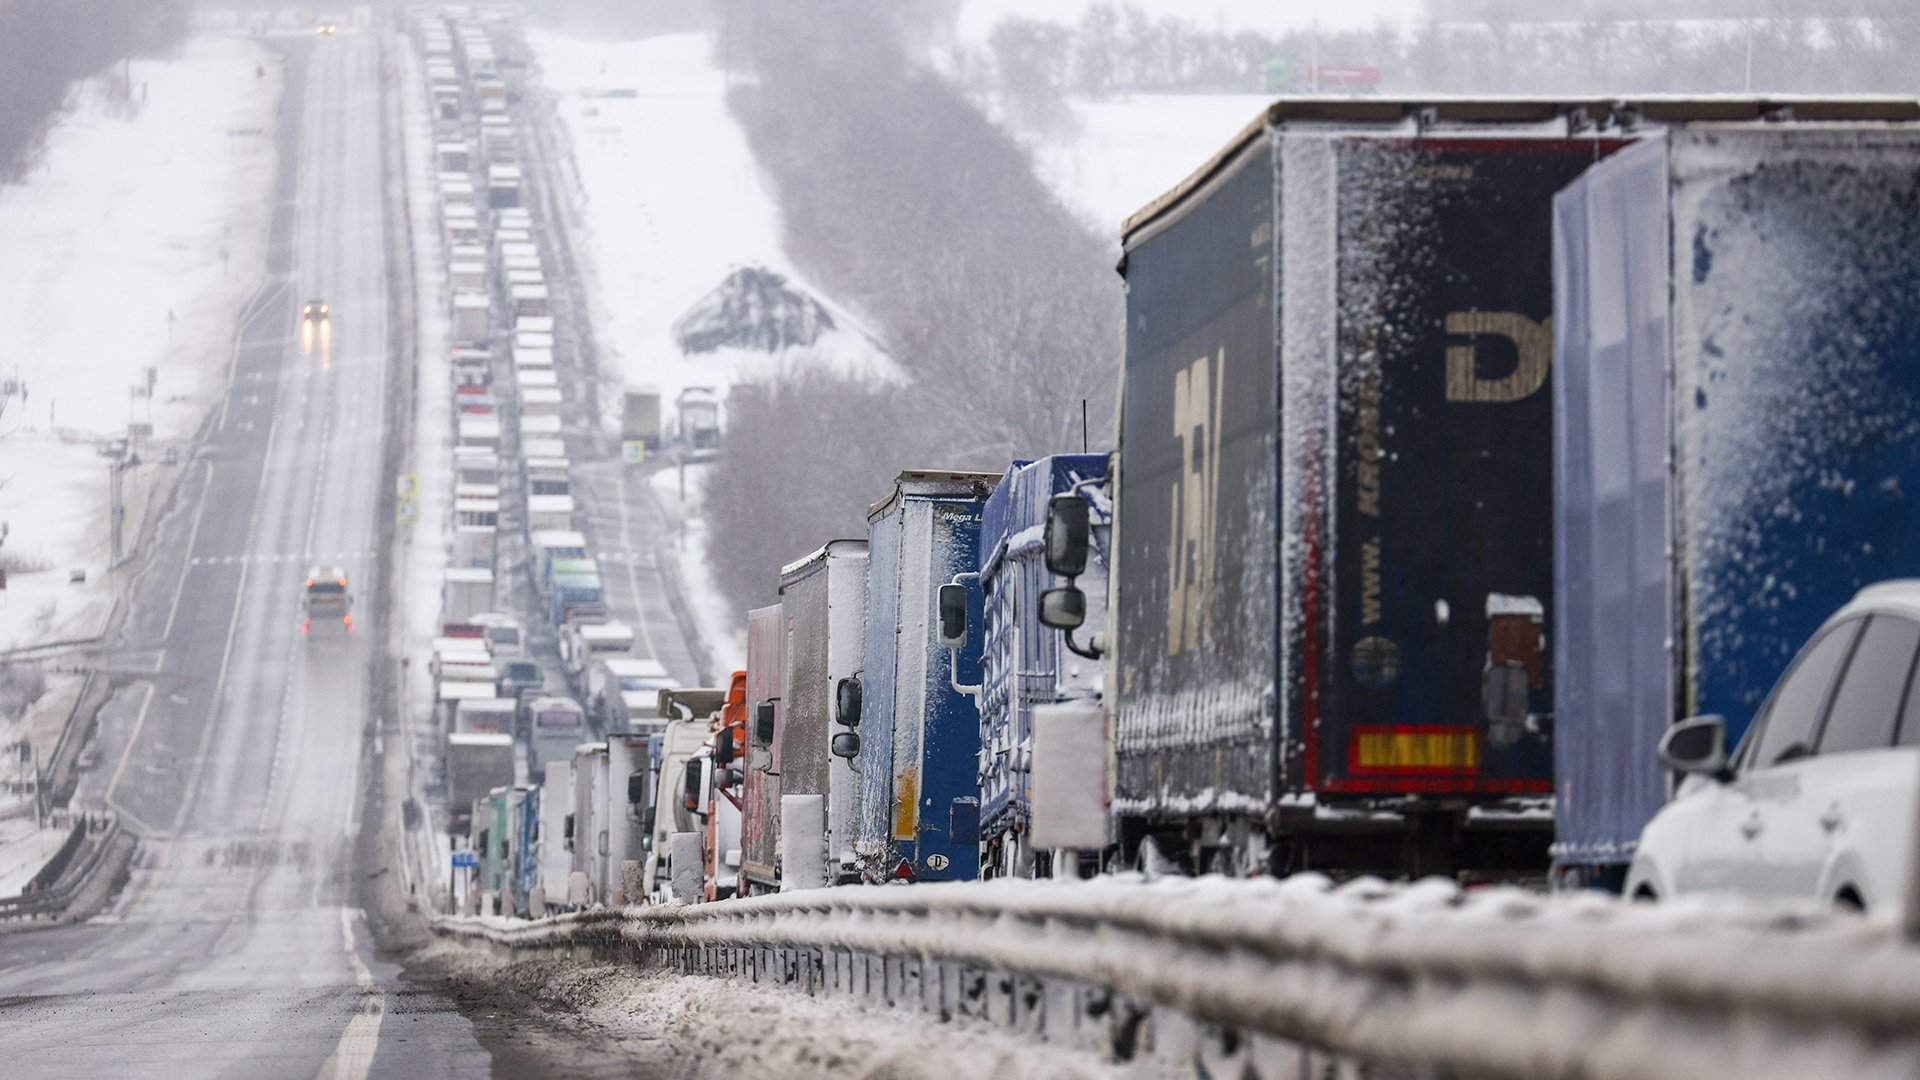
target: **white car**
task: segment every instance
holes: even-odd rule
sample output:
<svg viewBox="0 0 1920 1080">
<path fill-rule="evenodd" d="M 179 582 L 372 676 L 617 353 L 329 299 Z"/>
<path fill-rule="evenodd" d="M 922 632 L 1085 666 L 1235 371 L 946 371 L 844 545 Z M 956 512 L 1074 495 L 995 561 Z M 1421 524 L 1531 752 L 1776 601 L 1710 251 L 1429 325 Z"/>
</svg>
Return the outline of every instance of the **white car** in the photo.
<svg viewBox="0 0 1920 1080">
<path fill-rule="evenodd" d="M 1767 898 L 1796 898 L 1865 911 L 1900 900 L 1920 835 L 1920 687 L 1913 678 L 1920 637 L 1920 580 L 1901 580 L 1870 586 L 1826 622 L 1799 654 L 1755 716 L 1736 754 L 1729 758 L 1723 717 L 1694 717 L 1667 730 L 1659 751 L 1664 764 L 1687 775 L 1672 801 L 1645 827 L 1626 881 L 1625 895 L 1642 901 L 1700 892 L 1727 892 Z"/>
</svg>

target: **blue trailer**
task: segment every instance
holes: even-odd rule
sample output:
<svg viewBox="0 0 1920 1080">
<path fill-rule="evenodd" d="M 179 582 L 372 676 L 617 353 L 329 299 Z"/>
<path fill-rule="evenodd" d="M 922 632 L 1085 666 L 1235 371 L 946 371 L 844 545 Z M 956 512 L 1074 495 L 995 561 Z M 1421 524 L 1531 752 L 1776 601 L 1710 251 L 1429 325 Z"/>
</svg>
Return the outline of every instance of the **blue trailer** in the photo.
<svg viewBox="0 0 1920 1080">
<path fill-rule="evenodd" d="M 981 508 L 999 477 L 989 473 L 912 470 L 899 475 L 889 496 L 869 509 L 868 618 L 860 685 L 859 811 L 855 851 L 866 879 L 963 880 L 978 877 L 979 803 L 976 762 L 979 750 L 979 717 L 973 698 L 953 685 L 978 683 L 981 621 L 977 593 L 971 605 L 968 645 L 957 652 L 958 670 L 933 636 L 938 586 L 977 567 Z"/>
<path fill-rule="evenodd" d="M 1691 715 L 1722 714 L 1736 740 L 1799 648 L 1827 616 L 1870 582 L 1919 573 L 1920 487 L 1920 181 L 1920 126 L 1875 124 L 1884 103 L 1828 103 L 1822 125 L 1682 123 L 1593 168 L 1555 199 L 1556 471 L 1556 794 L 1555 881 L 1562 886 L 1619 886 L 1644 825 L 1670 795 L 1655 749 L 1664 728 Z"/>
<path fill-rule="evenodd" d="M 514 914 L 524 917 L 530 917 L 530 902 L 535 888 L 540 882 L 540 844 L 542 840 L 539 827 L 542 789 L 539 785 L 518 788 L 509 802 L 513 812 L 510 874 L 511 878 L 511 894 Z"/>
<path fill-rule="evenodd" d="M 1046 875 L 1047 858 L 1028 843 L 1032 796 L 1032 721 L 1034 705 L 1098 697 L 1102 667 L 1099 661 L 1070 653 L 1060 634 L 1039 623 L 1040 594 L 1060 583 L 1044 564 L 1044 535 L 1051 497 L 1077 489 L 1094 505 L 1094 521 L 1104 523 L 1108 518 L 1104 486 L 1081 484 L 1105 480 L 1109 466 L 1107 454 L 1058 454 L 1030 462 L 1016 461 L 984 504 L 980 538 L 979 588 L 984 614 L 980 716 L 981 750 L 979 766 L 983 877 Z M 1104 623 L 1106 549 L 1098 543 L 1079 583 L 1091 601 L 1088 627 Z"/>
</svg>

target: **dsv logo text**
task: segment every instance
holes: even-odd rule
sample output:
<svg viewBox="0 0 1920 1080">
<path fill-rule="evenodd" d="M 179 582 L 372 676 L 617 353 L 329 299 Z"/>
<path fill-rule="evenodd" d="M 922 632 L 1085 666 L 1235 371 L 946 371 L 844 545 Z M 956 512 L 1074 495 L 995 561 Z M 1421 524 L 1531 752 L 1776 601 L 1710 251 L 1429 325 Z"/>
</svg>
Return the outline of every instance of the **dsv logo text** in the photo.
<svg viewBox="0 0 1920 1080">
<path fill-rule="evenodd" d="M 1226 357 L 1224 347 L 1215 358 L 1201 357 L 1175 373 L 1172 417 L 1173 433 L 1180 446 L 1180 470 L 1172 484 L 1169 554 L 1167 653 L 1172 656 L 1204 645 L 1208 631 L 1214 568 L 1214 554 L 1218 511 L 1220 424 Z"/>
</svg>

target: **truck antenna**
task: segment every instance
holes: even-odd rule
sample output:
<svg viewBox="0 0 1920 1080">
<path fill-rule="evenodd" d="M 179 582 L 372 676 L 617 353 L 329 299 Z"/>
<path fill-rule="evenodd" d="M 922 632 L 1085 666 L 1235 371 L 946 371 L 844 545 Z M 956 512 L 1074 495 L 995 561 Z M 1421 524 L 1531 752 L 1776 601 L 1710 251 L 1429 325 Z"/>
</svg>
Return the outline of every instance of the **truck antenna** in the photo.
<svg viewBox="0 0 1920 1080">
<path fill-rule="evenodd" d="M 1082 423 L 1083 445 L 1083 453 L 1088 452 L 1088 443 L 1087 398 L 1082 398 Z"/>
</svg>

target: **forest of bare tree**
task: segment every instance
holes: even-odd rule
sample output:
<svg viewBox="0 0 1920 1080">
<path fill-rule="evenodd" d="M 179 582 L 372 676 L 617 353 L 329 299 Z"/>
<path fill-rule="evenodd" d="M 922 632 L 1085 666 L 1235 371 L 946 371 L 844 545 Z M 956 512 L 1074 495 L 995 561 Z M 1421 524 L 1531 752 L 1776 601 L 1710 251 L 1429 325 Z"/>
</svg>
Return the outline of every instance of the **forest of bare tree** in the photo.
<svg viewBox="0 0 1920 1080">
<path fill-rule="evenodd" d="M 728 599 L 743 606 L 772 596 L 778 568 L 830 537 L 865 535 L 864 513 L 903 468 L 924 467 L 1003 470 L 1011 458 L 1081 446 L 1082 399 L 1090 399 L 1092 439 L 1103 446 L 1110 426 L 1120 339 L 1119 295 L 1113 284 L 1109 243 L 1075 218 L 1038 179 L 1021 144 L 920 59 L 908 43 L 948 9 L 941 1 L 890 5 L 884 18 L 856 0 L 755 5 L 751 17 L 723 19 L 718 53 L 739 78 L 729 102 L 782 205 L 785 251 L 813 283 L 866 318 L 906 378 L 879 386 L 809 365 L 803 373 L 779 377 L 730 402 L 728 447 L 708 495 L 714 565 Z"/>
<path fill-rule="evenodd" d="M 167 47 L 185 32 L 184 8 L 178 0 L 0 0 L 0 183 L 16 179 L 30 167 L 45 132 L 66 101 L 73 82 L 101 71 L 118 59 Z"/>
</svg>

